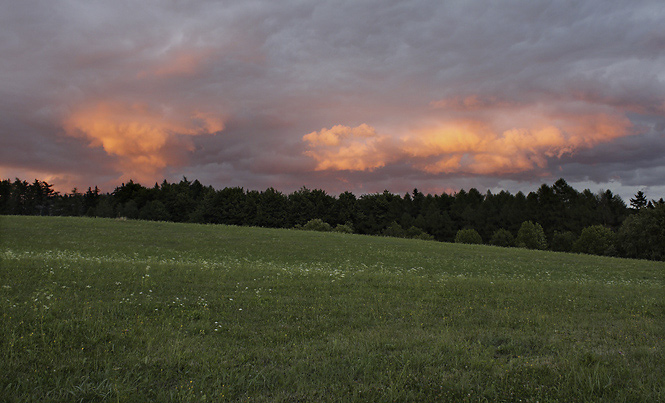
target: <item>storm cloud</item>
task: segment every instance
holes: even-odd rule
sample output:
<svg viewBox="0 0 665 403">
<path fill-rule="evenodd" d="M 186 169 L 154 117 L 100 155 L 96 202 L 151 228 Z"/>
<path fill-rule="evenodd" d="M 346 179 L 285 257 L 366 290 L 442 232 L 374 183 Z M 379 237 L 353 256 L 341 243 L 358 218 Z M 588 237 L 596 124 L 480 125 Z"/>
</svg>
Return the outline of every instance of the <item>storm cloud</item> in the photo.
<svg viewBox="0 0 665 403">
<path fill-rule="evenodd" d="M 5 2 L 0 3 L 0 176 L 52 181 L 62 191 L 96 185 L 107 191 L 130 178 L 145 184 L 188 177 L 216 187 L 233 186 L 290 191 L 306 186 L 337 192 L 409 191 L 416 187 L 425 192 L 454 191 L 463 188 L 528 190 L 562 176 L 571 184 L 596 190 L 607 187 L 626 197 L 641 189 L 654 198 L 665 196 L 665 29 L 665 5 L 658 1 L 583 1 L 579 2 L 379 1 L 337 2 L 303 1 L 194 1 L 92 2 L 73 1 Z"/>
</svg>

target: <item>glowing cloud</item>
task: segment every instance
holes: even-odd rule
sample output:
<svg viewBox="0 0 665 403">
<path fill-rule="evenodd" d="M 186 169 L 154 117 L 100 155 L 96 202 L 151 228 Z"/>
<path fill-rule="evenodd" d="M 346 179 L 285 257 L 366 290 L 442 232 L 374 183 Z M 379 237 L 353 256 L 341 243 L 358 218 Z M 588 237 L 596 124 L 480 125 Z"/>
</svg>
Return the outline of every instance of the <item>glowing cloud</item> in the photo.
<svg viewBox="0 0 665 403">
<path fill-rule="evenodd" d="M 186 137 L 218 132 L 224 129 L 223 121 L 213 115 L 199 111 L 183 114 L 174 111 L 167 107 L 154 108 L 144 104 L 131 105 L 114 102 L 102 102 L 86 107 L 79 108 L 66 119 L 64 126 L 67 133 L 73 136 L 88 139 L 90 147 L 102 147 L 107 154 L 118 157 L 119 165 L 125 176 L 137 179 L 152 180 L 165 166 L 181 164 L 186 157 L 186 153 L 193 150 L 193 145 Z"/>
<path fill-rule="evenodd" d="M 404 138 L 401 149 L 407 154 L 415 167 L 432 174 L 457 172 L 488 175 L 501 175 L 547 168 L 548 159 L 557 158 L 630 134 L 630 123 L 626 118 L 602 114 L 570 116 L 534 116 L 522 127 L 516 127 L 501 131 L 496 125 L 465 121 L 453 122 L 412 133 Z"/>
<path fill-rule="evenodd" d="M 373 127 L 366 124 L 362 124 L 354 128 L 340 125 L 333 126 L 330 130 L 324 128 L 317 132 L 312 132 L 303 136 L 303 140 L 309 143 L 310 149 L 304 153 L 317 161 L 316 170 L 350 170 L 359 171 L 372 170 L 385 166 L 388 155 L 386 144 L 387 137 L 378 135 Z"/>
<path fill-rule="evenodd" d="M 613 114 L 595 111 L 586 111 L 571 113 L 558 110 L 544 111 L 536 107 L 522 107 L 502 102 L 485 101 L 478 97 L 469 97 L 459 100 L 437 102 L 436 107 L 452 106 L 455 111 L 474 111 L 473 115 L 462 118 L 443 117 L 439 121 L 397 136 L 379 135 L 366 124 L 353 129 L 345 126 L 336 126 L 306 135 L 302 138 L 309 143 L 310 150 L 305 153 L 317 161 L 317 170 L 371 170 L 395 162 L 406 162 L 416 169 L 432 174 L 453 173 L 491 175 L 497 176 L 546 169 L 549 160 L 556 158 L 631 134 L 631 122 L 620 113 Z M 505 122 L 516 122 L 511 126 Z"/>
</svg>

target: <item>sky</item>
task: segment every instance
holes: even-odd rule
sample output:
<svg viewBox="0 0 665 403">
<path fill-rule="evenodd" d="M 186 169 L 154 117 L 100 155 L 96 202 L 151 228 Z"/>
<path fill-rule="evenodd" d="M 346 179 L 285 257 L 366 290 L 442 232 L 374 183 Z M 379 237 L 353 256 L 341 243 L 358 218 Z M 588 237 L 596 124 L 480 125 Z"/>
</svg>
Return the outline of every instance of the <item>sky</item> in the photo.
<svg viewBox="0 0 665 403">
<path fill-rule="evenodd" d="M 327 1 L 289 0 L 203 1 L 0 0 L 0 178 L 47 181 L 62 193 L 97 186 L 106 192 L 131 179 L 146 186 L 185 178 L 218 188 L 233 186 L 262 190 L 271 187 L 286 193 L 305 187 L 326 190 L 329 194 L 421 191 L 434 194 L 464 190 L 527 192 L 562 178 L 579 190 L 610 190 L 627 200 L 640 189 L 650 198 L 665 197 L 665 4 L 662 0 L 498 1 L 381 0 Z"/>
</svg>

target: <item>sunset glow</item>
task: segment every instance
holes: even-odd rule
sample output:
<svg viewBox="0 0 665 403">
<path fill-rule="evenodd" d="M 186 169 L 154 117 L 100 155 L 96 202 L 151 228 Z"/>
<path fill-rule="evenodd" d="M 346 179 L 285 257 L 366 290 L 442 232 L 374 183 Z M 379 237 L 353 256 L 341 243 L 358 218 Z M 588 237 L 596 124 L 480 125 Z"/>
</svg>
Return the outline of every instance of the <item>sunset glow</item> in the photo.
<svg viewBox="0 0 665 403">
<path fill-rule="evenodd" d="M 68 2 L 64 4 L 5 2 L 0 6 L 3 57 L 0 61 L 0 173 L 30 180 L 52 178 L 59 191 L 98 185 L 106 191 L 129 179 L 145 183 L 189 177 L 210 185 L 291 191 L 306 186 L 336 193 L 348 190 L 356 193 L 470 188 L 518 190 L 563 177 L 574 186 L 595 191 L 610 187 L 625 197 L 640 189 L 665 197 L 665 36 L 662 32 L 663 5 L 654 0 L 622 4 L 590 0 L 575 8 L 563 4 L 510 1 L 495 4 L 473 1 L 446 3 L 425 0 L 416 3 L 283 1 L 233 2 L 223 5 L 194 0 L 185 7 L 175 4 L 138 5 L 121 0 L 107 3 Z"/>
<path fill-rule="evenodd" d="M 353 128 L 340 125 L 334 126 L 330 129 L 325 129 L 307 134 L 303 138 L 311 148 L 304 153 L 317 161 L 316 170 L 341 170 L 370 171 L 385 165 L 389 156 L 384 148 L 387 137 L 377 135 L 375 129 L 365 124 Z"/>
<path fill-rule="evenodd" d="M 186 154 L 194 150 L 194 145 L 187 137 L 220 132 L 225 128 L 221 119 L 199 112 L 194 112 L 188 115 L 165 108 L 156 109 L 140 104 L 131 105 L 103 102 L 92 106 L 81 108 L 68 117 L 64 124 L 64 128 L 69 135 L 87 140 L 90 147 L 101 147 L 109 155 L 118 157 L 119 168 L 124 172 L 128 172 L 138 180 L 150 180 L 159 175 L 166 166 L 183 164 L 186 160 Z"/>
<path fill-rule="evenodd" d="M 626 118 L 603 115 L 551 117 L 542 116 L 538 119 L 531 118 L 532 127 L 521 127 L 500 131 L 492 123 L 484 123 L 479 120 L 453 121 L 399 135 L 378 134 L 375 129 L 365 124 L 354 128 L 339 125 L 303 136 L 310 149 L 305 154 L 317 160 L 316 170 L 343 170 L 370 171 L 400 161 L 405 161 L 414 168 L 433 175 L 441 174 L 462 173 L 484 175 L 500 175 L 524 172 L 547 168 L 549 159 L 558 159 L 565 155 L 571 155 L 580 150 L 591 148 L 598 144 L 632 134 L 630 121 Z M 561 126 L 552 126 L 555 121 Z"/>
</svg>

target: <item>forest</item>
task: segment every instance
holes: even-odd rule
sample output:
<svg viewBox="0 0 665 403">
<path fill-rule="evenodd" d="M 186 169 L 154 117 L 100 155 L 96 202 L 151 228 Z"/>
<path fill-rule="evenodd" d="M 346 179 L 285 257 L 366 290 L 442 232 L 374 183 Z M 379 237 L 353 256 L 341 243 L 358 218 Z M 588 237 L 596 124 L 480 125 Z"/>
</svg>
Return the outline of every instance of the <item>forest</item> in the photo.
<svg viewBox="0 0 665 403">
<path fill-rule="evenodd" d="M 149 187 L 130 181 L 119 186 L 111 193 L 102 193 L 97 187 L 81 192 L 76 188 L 65 194 L 54 191 L 53 185 L 37 179 L 32 183 L 18 179 L 0 181 L 0 215 L 83 216 L 264 227 L 346 232 L 351 233 L 425 239 L 447 242 L 479 243 L 508 247 L 520 247 L 644 259 L 665 260 L 665 201 L 648 200 L 641 190 L 630 201 L 630 205 L 609 190 L 594 193 L 587 189 L 579 192 L 561 178 L 552 185 L 542 184 L 535 192 L 513 194 L 504 191 L 494 194 L 489 191 L 482 193 L 474 188 L 451 194 L 424 194 L 416 189 L 403 195 L 384 192 L 357 196 L 349 191 L 333 197 L 322 190 L 302 188 L 288 195 L 272 188 L 260 191 L 231 186 L 220 190 L 184 178 L 178 183 L 161 182 Z"/>
</svg>

